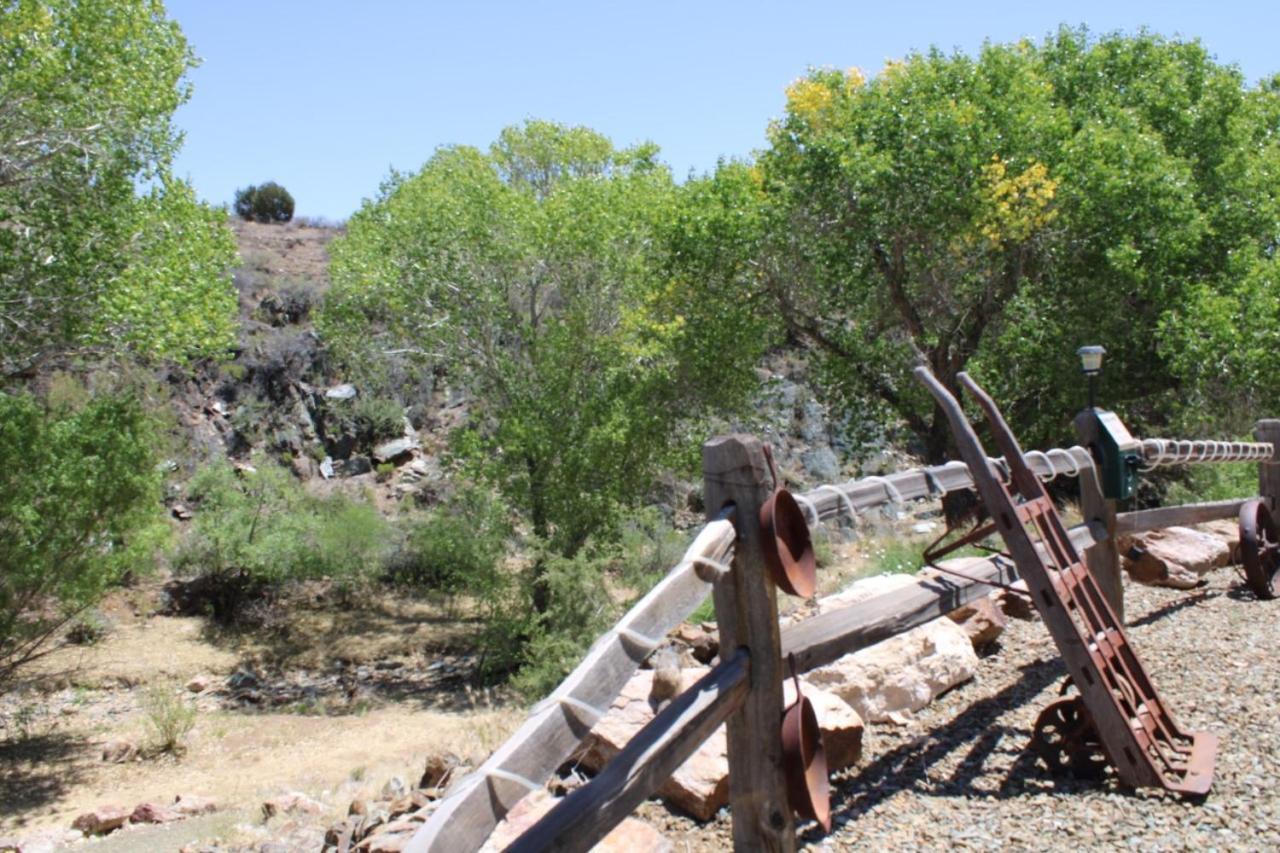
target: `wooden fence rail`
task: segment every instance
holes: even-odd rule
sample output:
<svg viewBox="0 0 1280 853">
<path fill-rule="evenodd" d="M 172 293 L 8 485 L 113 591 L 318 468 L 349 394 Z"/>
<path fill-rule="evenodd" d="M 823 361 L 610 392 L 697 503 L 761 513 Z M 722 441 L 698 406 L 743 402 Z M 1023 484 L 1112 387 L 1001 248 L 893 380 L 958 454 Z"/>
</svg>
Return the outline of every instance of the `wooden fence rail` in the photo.
<svg viewBox="0 0 1280 853">
<path fill-rule="evenodd" d="M 477 771 L 455 783 L 405 849 L 410 852 L 478 850 L 508 810 L 527 793 L 539 787 L 574 751 L 650 651 L 703 601 L 713 581 L 721 631 L 737 622 L 749 632 L 763 631 L 758 606 L 749 606 L 726 567 L 742 562 L 742 527 L 736 531 L 726 512 L 700 530 L 681 562 L 594 645 L 582 662 L 550 696 L 533 708 L 527 720 Z M 778 633 L 771 583 L 764 594 L 773 628 L 771 661 L 757 661 L 770 675 L 751 689 L 750 654 L 735 651 L 751 640 L 722 644 L 735 650 L 722 664 L 658 716 L 603 773 L 553 809 L 558 834 L 533 834 L 524 849 L 581 849 L 573 839 L 606 832 L 642 800 L 724 720 L 732 721 L 752 700 L 761 715 L 781 703 L 750 698 L 749 693 L 780 694 L 781 654 L 795 653 L 800 671 L 807 671 L 944 614 L 1017 577 L 1009 560 L 965 561 L 970 580 L 929 576 L 903 589 L 786 627 Z M 796 496 L 812 526 L 845 513 L 852 517 L 868 509 L 973 487 L 966 465 L 953 462 L 817 488 Z M 1072 530 L 1072 537 L 1086 554 L 1115 553 L 1115 534 L 1232 515 L 1242 500 L 1117 514 L 1086 512 L 1086 524 Z M 1211 442 L 1202 442 L 1199 455 L 1178 444 L 1179 463 L 1259 460 L 1262 495 L 1273 500 L 1280 491 L 1280 420 L 1259 422 L 1259 445 L 1233 444 L 1237 459 Z M 1096 489 L 1092 455 L 1083 446 L 1026 454 L 1033 471 L 1043 479 L 1088 473 Z M 761 801 L 758 780 L 731 795 L 735 814 L 750 810 L 753 802 L 766 808 L 741 826 L 755 830 L 778 823 L 777 803 Z M 727 478 L 722 494 L 736 503 L 743 489 L 762 495 L 762 473 L 754 461 L 752 483 Z M 761 720 L 748 724 L 738 750 L 730 749 L 731 764 L 760 743 Z M 770 846 L 789 850 L 795 843 L 789 808 L 784 807 L 786 827 Z M 780 783 L 775 760 L 757 767 L 775 791 Z M 1003 459 L 989 459 L 988 463 L 1003 473 Z M 1088 547 L 1106 541 L 1106 549 Z"/>
</svg>

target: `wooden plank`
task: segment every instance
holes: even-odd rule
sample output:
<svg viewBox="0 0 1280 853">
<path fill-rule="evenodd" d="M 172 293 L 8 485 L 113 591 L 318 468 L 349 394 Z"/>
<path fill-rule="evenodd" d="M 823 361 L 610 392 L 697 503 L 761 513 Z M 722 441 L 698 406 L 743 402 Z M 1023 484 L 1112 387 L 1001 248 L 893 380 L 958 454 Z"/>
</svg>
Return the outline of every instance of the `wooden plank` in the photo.
<svg viewBox="0 0 1280 853">
<path fill-rule="evenodd" d="M 1120 623 L 1124 623 L 1124 597 L 1120 561 L 1115 538 L 1117 523 L 1116 501 L 1105 498 L 1095 462 L 1091 459 L 1090 464 L 1081 468 L 1079 479 L 1082 515 L 1084 520 L 1102 525 L 1108 532 L 1107 540 L 1097 547 L 1082 552 L 1083 559 Z M 1098 421 L 1093 411 L 1086 410 L 1079 413 L 1073 422 L 1081 445 L 1092 448 L 1098 440 Z"/>
<path fill-rule="evenodd" d="M 996 583 L 1011 584 L 1018 580 L 1017 570 L 1010 559 L 997 555 L 982 561 L 965 560 L 962 572 L 974 579 L 967 580 L 952 576 L 918 577 L 913 585 L 786 626 L 782 632 L 782 651 L 784 655 L 795 654 L 798 670 L 804 672 L 833 662 L 839 658 L 928 622 L 993 591 Z M 1071 539 L 1078 549 L 1094 544 L 1094 533 L 1086 525 L 1070 529 Z M 953 560 L 941 563 L 945 567 L 958 561 Z"/>
<path fill-rule="evenodd" d="M 648 652 L 648 640 L 659 641 L 704 601 L 709 588 L 697 561 L 727 562 L 734 547 L 735 531 L 729 519 L 712 520 L 698 533 L 681 563 L 630 610 L 613 629 L 600 637 L 580 664 L 547 699 L 535 706 L 522 726 L 473 773 L 458 781 L 404 849 L 416 853 L 451 853 L 478 850 L 503 816 L 534 787 L 539 787 L 573 753 L 597 719 L 588 709 L 606 711 Z"/>
<path fill-rule="evenodd" d="M 1273 446 L 1273 454 L 1271 459 L 1259 463 L 1259 495 L 1270 500 L 1273 520 L 1280 524 L 1280 419 L 1260 419 L 1255 426 L 1255 436 L 1259 442 L 1270 442 Z"/>
<path fill-rule="evenodd" d="M 960 461 L 952 461 L 942 465 L 913 469 L 879 477 L 863 478 L 838 485 L 822 487 L 797 495 L 802 507 L 811 507 L 813 512 L 805 511 L 812 527 L 814 512 L 821 522 L 848 513 L 850 509 L 860 512 L 893 502 L 897 498 L 907 501 L 974 486 L 967 464 Z M 1041 453 L 1033 451 L 1026 454 L 1028 463 L 1034 472 L 1043 477 L 1053 473 L 1069 475 L 1092 463 L 1092 458 L 1085 448 L 1077 446 L 1067 449 L 1055 449 Z M 999 468 L 1004 464 L 1002 458 L 988 458 L 988 463 Z"/>
<path fill-rule="evenodd" d="M 714 438 L 703 445 L 704 501 L 710 513 L 732 504 L 736 507 L 735 526 L 737 533 L 732 571 L 715 582 L 713 594 L 722 656 L 744 646 L 751 658 L 751 683 L 742 706 L 726 720 L 732 830 L 734 850 L 795 851 L 796 841 L 793 816 L 786 794 L 780 731 L 783 709 L 782 670 L 775 586 L 764 563 L 758 510 L 770 496 L 772 484 L 762 443 L 752 436 L 734 435 Z"/>
<path fill-rule="evenodd" d="M 1238 517 L 1240 507 L 1245 503 L 1256 498 L 1243 498 L 1213 502 L 1190 504 L 1122 513 L 1117 516 L 1116 529 L 1117 535 L 1130 535 L 1138 532 L 1161 529 L 1173 526 L 1191 525 L 1219 519 Z"/>
<path fill-rule="evenodd" d="M 588 851 L 660 787 L 741 704 L 746 695 L 749 676 L 749 654 L 741 647 L 678 697 L 642 728 L 591 782 L 568 795 L 506 849 L 506 853 L 534 853 L 538 851 Z"/>
</svg>

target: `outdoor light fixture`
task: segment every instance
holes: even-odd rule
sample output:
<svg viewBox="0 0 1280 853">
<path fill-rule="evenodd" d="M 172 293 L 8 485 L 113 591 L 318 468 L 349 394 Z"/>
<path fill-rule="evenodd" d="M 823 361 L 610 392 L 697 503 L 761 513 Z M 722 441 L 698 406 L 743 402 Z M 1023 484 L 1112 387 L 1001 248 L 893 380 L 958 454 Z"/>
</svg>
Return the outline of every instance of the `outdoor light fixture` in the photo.
<svg viewBox="0 0 1280 853">
<path fill-rule="evenodd" d="M 1102 360 L 1106 352 L 1105 347 L 1098 345 L 1087 345 L 1079 348 L 1077 352 L 1081 362 L 1082 371 L 1088 379 L 1088 392 L 1089 396 L 1088 405 L 1090 409 L 1095 408 L 1095 400 L 1096 380 L 1101 371 Z"/>
</svg>

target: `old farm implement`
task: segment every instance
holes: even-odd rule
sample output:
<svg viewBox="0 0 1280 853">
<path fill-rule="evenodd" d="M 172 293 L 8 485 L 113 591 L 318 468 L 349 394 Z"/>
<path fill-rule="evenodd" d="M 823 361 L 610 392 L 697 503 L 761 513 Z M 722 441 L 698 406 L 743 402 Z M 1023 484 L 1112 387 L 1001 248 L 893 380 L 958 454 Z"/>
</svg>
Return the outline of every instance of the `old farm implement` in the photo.
<svg viewBox="0 0 1280 853">
<path fill-rule="evenodd" d="M 1036 726 L 1033 746 L 1052 767 L 1084 771 L 1100 769 L 1104 761 L 1115 768 L 1121 782 L 1131 787 L 1160 787 L 1185 795 L 1205 795 L 1211 786 L 1218 742 L 1215 734 L 1183 731 L 1174 720 L 1136 654 L 1106 596 L 1080 556 L 1041 481 L 1030 468 L 1018 442 L 991 398 L 964 372 L 957 377 L 982 409 L 1009 470 L 1007 484 L 994 470 L 974 430 L 953 394 L 924 367 L 916 368 L 916 376 L 930 390 L 947 417 L 962 456 L 991 520 L 963 538 L 966 542 L 999 532 L 1062 656 L 1076 693 L 1054 701 L 1042 712 Z M 926 556 L 936 558 L 954 546 L 947 546 Z"/>
</svg>

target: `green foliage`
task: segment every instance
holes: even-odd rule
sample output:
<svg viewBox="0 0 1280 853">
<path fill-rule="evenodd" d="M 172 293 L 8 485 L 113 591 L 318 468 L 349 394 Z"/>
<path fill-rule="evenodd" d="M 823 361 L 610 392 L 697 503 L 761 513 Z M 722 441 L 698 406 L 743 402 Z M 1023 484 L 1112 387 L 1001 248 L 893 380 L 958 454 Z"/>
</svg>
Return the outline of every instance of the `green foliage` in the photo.
<svg viewBox="0 0 1280 853">
<path fill-rule="evenodd" d="M 0 680 L 40 652 L 43 644 L 59 627 L 98 600 L 102 592 L 128 572 L 146 571 L 164 530 L 160 514 L 155 425 L 131 396 L 98 397 L 85 400 L 80 408 L 47 408 L 31 396 L 0 394 Z"/>
<path fill-rule="evenodd" d="M 389 525 L 371 504 L 337 495 L 323 498 L 307 494 L 289 473 L 266 458 L 256 457 L 252 466 L 238 471 L 223 461 L 198 470 L 188 489 L 198 508 L 191 531 L 176 553 L 175 568 L 181 573 L 204 581 L 206 600 L 214 618 L 222 623 L 234 623 L 247 602 L 276 593 L 286 582 L 310 578 L 328 578 L 347 585 L 367 579 L 380 568 L 390 540 Z"/>
<path fill-rule="evenodd" d="M 1184 380 L 1259 390 L 1257 366 L 1273 352 L 1275 302 L 1270 258 L 1280 221 L 1275 185 L 1280 173 L 1277 95 L 1265 88 L 1247 90 L 1236 68 L 1216 64 L 1198 42 L 1171 41 L 1148 33 L 1096 38 L 1065 28 L 1039 44 L 985 45 L 976 57 L 932 51 L 890 63 L 871 80 L 859 71 L 815 71 L 789 88 L 786 116 L 770 128 L 770 147 L 760 160 L 767 223 L 759 286 L 774 296 L 794 334 L 824 355 L 827 384 L 852 408 L 873 403 L 917 433 L 931 462 L 948 455 L 949 429 L 908 371 L 922 359 L 949 385 L 964 368 L 978 373 L 1029 445 L 1068 439 L 1067 414 L 1082 402 L 1074 350 L 1083 343 L 1104 343 L 1109 351 L 1103 398 L 1137 430 L 1168 423 L 1190 402 Z M 1233 324 L 1253 310 L 1240 369 L 1222 360 Z M 1201 332 L 1204 313 L 1215 319 L 1212 336 Z"/>
<path fill-rule="evenodd" d="M 655 508 L 647 507 L 630 514 L 621 522 L 611 567 L 623 585 L 642 595 L 666 575 L 681 559 L 689 543 L 690 535 L 676 530 Z"/>
<path fill-rule="evenodd" d="M 168 174 L 180 137 L 170 122 L 174 110 L 190 96 L 184 76 L 195 60 L 176 23 L 167 20 L 160 0 L 20 0 L 0 6 L 0 53 L 5 71 L 0 78 L 0 223 L 0 305 L 0 374 L 17 374 L 40 362 L 88 347 L 127 348 L 151 357 L 182 358 L 224 352 L 233 341 L 236 302 L 228 273 L 235 251 L 221 214 L 197 203 L 190 188 Z"/>
<path fill-rule="evenodd" d="M 179 754 L 185 751 L 187 737 L 195 725 L 197 711 L 194 705 L 185 700 L 177 688 L 154 685 L 144 691 L 139 701 L 148 730 L 150 752 Z"/>
<path fill-rule="evenodd" d="M 506 508 L 487 493 L 473 487 L 459 491 L 449 502 L 406 522 L 402 554 L 391 565 L 392 580 L 426 591 L 436 591 L 449 595 L 468 595 L 483 608 L 493 606 L 493 602 L 505 595 L 510 580 L 503 564 L 512 531 Z"/>
<path fill-rule="evenodd" d="M 1244 498 L 1257 494 L 1259 487 L 1257 465 L 1252 463 L 1223 464 L 1187 466 L 1182 477 L 1170 485 L 1161 502 L 1166 505 L 1232 500 Z"/>
<path fill-rule="evenodd" d="M 261 185 L 253 185 L 236 191 L 234 199 L 234 211 L 241 219 L 263 223 L 282 223 L 290 221 L 293 216 L 295 204 L 293 196 L 283 187 L 272 180 Z"/>
<path fill-rule="evenodd" d="M 378 372 L 373 352 L 411 350 L 448 367 L 450 377 L 475 396 L 469 427 L 454 437 L 453 450 L 473 471 L 494 485 L 556 554 L 574 556 L 589 538 L 610 529 L 684 438 L 679 429 L 702 412 L 742 402 L 755 358 L 738 359 L 738 352 L 758 346 L 757 339 L 739 335 L 745 310 L 721 311 L 726 299 L 709 307 L 679 245 L 693 246 L 697 233 L 716 234 L 716 228 L 699 222 L 649 145 L 618 150 L 596 132 L 538 121 L 506 129 L 487 154 L 468 146 L 441 149 L 416 176 L 392 175 L 377 198 L 350 219 L 347 235 L 332 245 L 334 283 L 319 319 L 321 331 L 343 360 L 368 374 Z M 718 223 L 732 218 L 724 204 L 710 217 Z M 702 249 L 699 269 L 710 265 L 713 252 Z"/>
<path fill-rule="evenodd" d="M 382 397 L 360 395 L 353 400 L 326 401 L 324 420 L 325 434 L 331 438 L 349 436 L 354 438 L 357 447 L 367 449 L 378 443 L 401 436 L 404 431 L 404 408 L 396 400 Z"/>
</svg>

